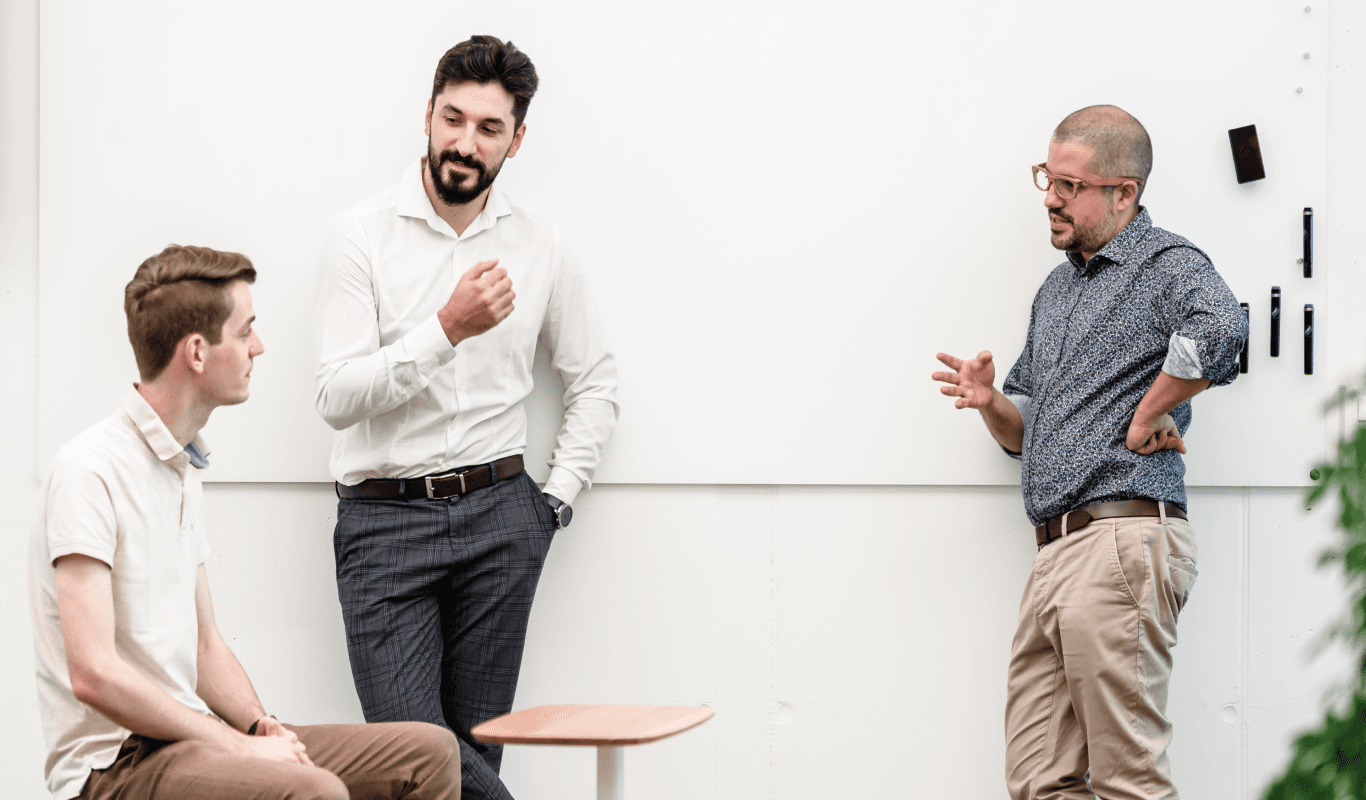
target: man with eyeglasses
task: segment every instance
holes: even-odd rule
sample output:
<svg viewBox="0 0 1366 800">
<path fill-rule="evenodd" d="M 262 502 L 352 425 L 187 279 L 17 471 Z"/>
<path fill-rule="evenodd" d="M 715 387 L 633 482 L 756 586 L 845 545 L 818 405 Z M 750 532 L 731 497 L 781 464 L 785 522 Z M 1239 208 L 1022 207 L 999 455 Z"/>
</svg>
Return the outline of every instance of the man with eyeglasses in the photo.
<svg viewBox="0 0 1366 800">
<path fill-rule="evenodd" d="M 977 408 L 990 432 L 1007 453 L 1022 461 L 1022 493 L 1039 547 L 1023 597 L 1009 666 L 1006 724 L 1008 790 L 1014 800 L 1045 798 L 1177 798 L 1166 752 L 1173 731 L 1165 707 L 1178 618 L 1196 577 L 1196 543 L 1186 512 L 1182 439 L 1191 421 L 1190 399 L 1210 386 L 1233 382 L 1248 329 L 1239 305 L 1204 253 L 1184 238 L 1154 226 L 1140 200 L 1152 163 L 1150 138 L 1138 120 L 1114 106 L 1092 106 L 1069 115 L 1053 132 L 1046 163 L 1033 167 L 1035 183 L 1045 194 L 1053 245 L 1068 258 L 1049 275 L 1034 299 L 1026 345 L 1000 390 L 994 388 L 995 368 L 990 351 L 966 360 L 942 353 L 937 358 L 953 371 L 932 374 L 959 408 Z"/>
</svg>

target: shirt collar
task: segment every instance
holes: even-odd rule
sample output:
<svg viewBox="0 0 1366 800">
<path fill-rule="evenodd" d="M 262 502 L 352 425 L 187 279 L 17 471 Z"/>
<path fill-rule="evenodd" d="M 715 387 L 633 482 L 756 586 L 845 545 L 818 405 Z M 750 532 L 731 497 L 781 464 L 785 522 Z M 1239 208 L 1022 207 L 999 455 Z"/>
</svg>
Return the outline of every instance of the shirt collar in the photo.
<svg viewBox="0 0 1366 800">
<path fill-rule="evenodd" d="M 402 216 L 423 220 L 434 230 L 452 238 L 466 238 L 492 227 L 498 218 L 511 214 L 511 203 L 495 183 L 491 188 L 484 208 L 462 235 L 458 237 L 453 230 L 436 212 L 426 192 L 423 180 L 424 163 L 421 157 L 407 169 L 399 183 L 397 213 Z"/>
<path fill-rule="evenodd" d="M 155 456 L 163 462 L 170 462 L 178 456 L 185 454 L 193 464 L 197 456 L 202 465 L 196 462 L 195 466 L 203 468 L 208 466 L 207 455 L 211 452 L 202 437 L 197 435 L 190 444 L 182 449 L 158 414 L 138 391 L 135 384 L 125 395 L 122 404 L 123 411 L 138 430 Z"/>
<path fill-rule="evenodd" d="M 1151 220 L 1146 207 L 1140 206 L 1139 213 L 1088 262 L 1083 262 L 1080 254 L 1069 250 L 1066 255 L 1079 275 L 1102 266 L 1106 263 L 1124 264 L 1138 252 L 1138 246 L 1152 227 Z M 1096 259 L 1105 259 L 1098 263 Z"/>
</svg>

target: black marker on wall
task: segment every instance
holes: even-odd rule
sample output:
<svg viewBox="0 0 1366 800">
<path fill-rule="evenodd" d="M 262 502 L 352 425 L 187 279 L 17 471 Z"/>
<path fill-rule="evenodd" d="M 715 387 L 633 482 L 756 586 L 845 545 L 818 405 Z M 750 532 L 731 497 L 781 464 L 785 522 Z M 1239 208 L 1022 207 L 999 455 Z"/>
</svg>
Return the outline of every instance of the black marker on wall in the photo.
<svg viewBox="0 0 1366 800">
<path fill-rule="evenodd" d="M 1313 335 L 1314 307 L 1311 303 L 1304 306 L 1304 375 L 1313 375 Z"/>
<path fill-rule="evenodd" d="M 1313 237 L 1312 233 L 1313 223 L 1313 212 L 1311 207 L 1305 207 L 1303 213 L 1303 277 L 1312 278 L 1312 265 Z"/>
<path fill-rule="evenodd" d="M 1248 354 L 1250 338 L 1250 308 L 1248 303 L 1239 303 L 1245 318 L 1245 322 L 1249 328 L 1249 336 L 1245 341 L 1239 355 L 1239 370 L 1240 374 L 1246 374 L 1248 371 Z"/>
<path fill-rule="evenodd" d="M 1278 357 L 1280 348 L 1280 319 L 1281 291 L 1279 286 L 1273 286 L 1271 290 L 1270 335 L 1270 357 Z"/>
</svg>

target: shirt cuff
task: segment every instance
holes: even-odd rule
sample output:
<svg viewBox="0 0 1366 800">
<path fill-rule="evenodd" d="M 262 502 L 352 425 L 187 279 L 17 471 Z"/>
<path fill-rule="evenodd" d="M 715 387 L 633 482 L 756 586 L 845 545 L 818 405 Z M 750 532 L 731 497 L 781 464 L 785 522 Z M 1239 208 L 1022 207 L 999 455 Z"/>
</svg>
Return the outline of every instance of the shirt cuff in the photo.
<svg viewBox="0 0 1366 800">
<path fill-rule="evenodd" d="M 542 491 L 559 499 L 568 505 L 572 505 L 577 495 L 583 489 L 583 482 L 570 471 L 562 467 L 552 467 L 549 478 Z"/>
<path fill-rule="evenodd" d="M 67 540 L 49 544 L 49 564 L 53 564 L 58 559 L 66 555 L 79 554 L 99 561 L 112 568 L 114 557 L 114 549 L 92 542 Z"/>
<path fill-rule="evenodd" d="M 1163 372 L 1180 379 L 1198 379 L 1203 377 L 1200 359 L 1196 343 L 1190 339 L 1173 333 L 1170 338 L 1167 356 L 1162 368 Z"/>
<path fill-rule="evenodd" d="M 451 345 L 436 315 L 433 315 L 406 334 L 403 338 L 405 353 L 423 375 L 429 375 L 436 369 L 450 362 L 455 356 L 455 347 Z"/>
</svg>

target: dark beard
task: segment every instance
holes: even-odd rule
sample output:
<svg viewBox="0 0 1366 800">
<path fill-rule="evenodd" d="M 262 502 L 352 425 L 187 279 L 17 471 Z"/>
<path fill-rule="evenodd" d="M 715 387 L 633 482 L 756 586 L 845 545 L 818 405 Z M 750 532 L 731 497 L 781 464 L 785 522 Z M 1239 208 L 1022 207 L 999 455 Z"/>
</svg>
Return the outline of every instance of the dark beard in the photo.
<svg viewBox="0 0 1366 800">
<path fill-rule="evenodd" d="M 501 164 L 490 173 L 483 164 L 471 157 L 465 157 L 451 151 L 442 152 L 439 156 L 433 151 L 429 137 L 428 168 L 434 190 L 443 202 L 449 205 L 465 205 L 474 200 L 493 184 L 501 168 Z M 459 188 L 463 177 L 458 177 L 454 183 L 448 182 L 442 176 L 442 166 L 447 162 L 466 166 L 476 171 L 476 179 L 473 185 L 467 189 Z"/>
<path fill-rule="evenodd" d="M 1073 219 L 1067 216 L 1066 220 L 1073 228 L 1071 236 L 1064 240 L 1053 244 L 1056 249 L 1072 252 L 1099 252 L 1116 233 L 1115 229 L 1119 215 L 1111 209 L 1103 220 L 1093 227 L 1084 229 L 1079 228 Z"/>
</svg>

